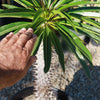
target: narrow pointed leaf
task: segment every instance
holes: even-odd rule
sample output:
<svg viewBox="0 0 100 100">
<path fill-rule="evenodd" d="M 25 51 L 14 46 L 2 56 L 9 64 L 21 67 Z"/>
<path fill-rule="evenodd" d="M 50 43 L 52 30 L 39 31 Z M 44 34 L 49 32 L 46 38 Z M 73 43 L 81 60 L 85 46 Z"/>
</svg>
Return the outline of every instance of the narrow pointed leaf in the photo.
<svg viewBox="0 0 100 100">
<path fill-rule="evenodd" d="M 50 8 L 53 9 L 58 0 L 53 0 L 52 4 L 51 4 Z"/>
<path fill-rule="evenodd" d="M 98 28 L 100 28 L 100 23 L 97 22 L 91 19 L 81 15 L 77 14 L 72 14 L 71 12 L 71 16 L 72 16 L 87 23 L 94 26 Z"/>
<path fill-rule="evenodd" d="M 66 21 L 69 21 L 73 27 L 74 30 L 77 31 L 73 22 L 70 15 L 64 12 L 60 12 L 60 11 L 53 10 L 52 13 L 57 14 L 61 17 L 66 19 Z"/>
<path fill-rule="evenodd" d="M 80 62 L 83 67 L 84 70 L 89 79 L 91 79 L 90 71 L 88 67 L 84 57 L 78 49 L 76 47 L 76 55 Z"/>
<path fill-rule="evenodd" d="M 78 7 L 80 8 L 73 9 L 68 11 L 68 13 L 75 13 L 82 12 L 80 13 L 87 12 L 93 11 L 91 12 L 96 11 L 100 11 L 100 7 Z"/>
<path fill-rule="evenodd" d="M 37 7 L 40 7 L 41 6 L 39 2 L 36 0 L 32 0 L 33 4 Z"/>
<path fill-rule="evenodd" d="M 35 21 L 32 23 L 33 25 L 32 24 L 33 28 L 32 26 L 33 29 L 37 28 L 38 31 L 38 28 L 42 26 L 43 23 L 45 23 L 45 19 L 43 17 L 39 17 L 39 18 L 35 23 Z"/>
<path fill-rule="evenodd" d="M 82 42 L 79 38 L 78 36 L 77 36 L 71 31 L 66 27 L 64 25 L 60 25 L 59 23 L 60 28 L 64 30 L 62 31 L 66 32 L 64 33 L 67 34 L 71 37 L 75 44 L 80 50 L 87 58 L 88 59 L 92 62 L 92 57 L 90 52 L 89 51 Z"/>
<path fill-rule="evenodd" d="M 16 8 L 12 9 L 7 9 L 0 12 L 0 17 L 11 17 L 20 18 L 24 18 L 33 19 L 33 16 L 34 12 L 28 9 L 20 8 Z"/>
<path fill-rule="evenodd" d="M 65 71 L 64 60 L 64 56 L 61 44 L 58 38 L 54 32 L 51 32 L 50 34 L 52 42 L 58 55 L 60 64 L 61 64 L 63 71 Z"/>
<path fill-rule="evenodd" d="M 45 7 L 47 6 L 47 0 L 43 0 Z"/>
<path fill-rule="evenodd" d="M 55 6 L 54 7 L 54 8 L 58 8 L 59 6 L 63 6 L 62 5 L 72 1 L 73 0 L 59 0 Z"/>
<path fill-rule="evenodd" d="M 51 44 L 50 33 L 49 35 L 50 31 L 49 29 L 46 25 L 45 28 L 45 33 L 43 33 L 43 39 L 44 53 L 44 59 L 45 63 L 44 72 L 47 73 L 49 71 L 51 62 Z"/>
<path fill-rule="evenodd" d="M 75 31 L 77 32 L 77 29 L 76 28 L 70 15 L 64 12 L 63 14 L 65 15 L 72 26 Z"/>
<path fill-rule="evenodd" d="M 44 9 L 40 9 L 35 13 L 34 17 L 33 24 L 35 24 L 39 18 L 40 18 L 44 11 Z"/>
<path fill-rule="evenodd" d="M 78 1 L 69 3 L 59 8 L 58 10 L 62 10 L 66 9 L 70 7 L 81 5 L 90 4 L 100 4 L 100 2 L 95 2 L 87 1 L 81 0 L 83 1 Z"/>
<path fill-rule="evenodd" d="M 90 37 L 95 40 L 100 42 L 100 30 L 97 28 L 96 27 L 85 24 L 80 23 L 82 24 L 80 24 L 76 23 L 78 24 L 74 23 L 77 29 L 77 31 L 79 34 L 83 34 L 89 37 Z M 65 25 L 70 29 L 74 31 L 71 25 L 72 24 L 67 24 L 63 23 L 61 24 Z"/>
<path fill-rule="evenodd" d="M 91 31 L 87 29 L 79 27 L 78 28 L 80 32 L 81 33 L 92 38 L 93 39 L 100 42 L 100 36 L 99 36 L 95 34 Z"/>
<path fill-rule="evenodd" d="M 95 34 L 100 35 L 100 29 L 96 27 L 88 25 L 89 24 L 85 24 L 81 23 L 82 24 L 77 24 L 77 25 L 90 30 L 96 32 Z"/>
<path fill-rule="evenodd" d="M 15 30 L 21 27 L 25 27 L 31 25 L 31 22 L 13 22 L 15 23 L 11 23 L 0 27 L 0 36 L 1 36 L 7 33 Z"/>
<path fill-rule="evenodd" d="M 18 8 L 17 6 L 6 4 L 2 4 L 2 6 L 9 9 Z"/>
<path fill-rule="evenodd" d="M 2 10 L 4 9 L 0 9 L 0 12 L 4 11 Z"/>
<path fill-rule="evenodd" d="M 34 5 L 29 1 L 31 0 L 13 0 L 18 3 L 26 8 L 27 8 L 31 9 L 31 5 L 32 6 Z"/>
<path fill-rule="evenodd" d="M 91 25 L 95 26 L 99 28 L 100 28 L 100 24 L 97 22 L 89 18 L 82 17 L 83 20 Z"/>
<path fill-rule="evenodd" d="M 72 51 L 78 59 L 80 62 L 85 72 L 89 79 L 91 78 L 90 72 L 85 59 L 84 58 L 84 57 L 79 50 L 75 45 L 71 38 L 67 35 L 68 36 L 64 35 L 66 34 L 61 31 L 59 31 L 60 34 L 66 42 L 68 44 L 66 45 L 70 47 Z"/>
<path fill-rule="evenodd" d="M 49 8 L 51 4 L 51 0 L 48 0 L 47 7 Z"/>
<path fill-rule="evenodd" d="M 42 40 L 42 34 L 43 36 L 42 32 L 37 38 L 37 40 L 35 44 L 32 52 L 31 55 L 36 55 L 40 45 Z"/>
<path fill-rule="evenodd" d="M 79 12 L 75 13 L 78 14 L 92 18 L 98 18 L 99 17 L 100 19 L 100 13 L 94 12 Z"/>
</svg>

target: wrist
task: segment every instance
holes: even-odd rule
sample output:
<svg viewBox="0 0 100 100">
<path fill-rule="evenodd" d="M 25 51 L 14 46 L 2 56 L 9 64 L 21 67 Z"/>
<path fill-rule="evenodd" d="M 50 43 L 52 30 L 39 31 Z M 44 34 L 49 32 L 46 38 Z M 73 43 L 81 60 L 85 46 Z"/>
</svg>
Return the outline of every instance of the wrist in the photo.
<svg viewBox="0 0 100 100">
<path fill-rule="evenodd" d="M 1 65 L 0 68 L 0 90 L 1 90 L 6 87 L 5 81 L 6 83 L 5 75 L 5 71 L 1 69 Z"/>
</svg>

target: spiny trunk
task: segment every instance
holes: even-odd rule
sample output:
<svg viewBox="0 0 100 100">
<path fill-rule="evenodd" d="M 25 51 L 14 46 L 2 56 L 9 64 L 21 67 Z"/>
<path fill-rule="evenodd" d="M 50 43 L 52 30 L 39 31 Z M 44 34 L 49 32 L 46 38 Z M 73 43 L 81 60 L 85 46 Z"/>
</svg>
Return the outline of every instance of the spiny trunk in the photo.
<svg viewBox="0 0 100 100">
<path fill-rule="evenodd" d="M 35 94 L 25 98 L 25 100 L 57 100 L 57 93 L 54 93 L 53 89 L 58 88 L 56 89 L 65 90 L 66 85 L 68 85 L 71 81 L 73 78 L 74 71 L 70 68 L 73 61 L 71 63 L 66 70 L 64 74 L 61 67 L 61 66 L 59 62 L 58 57 L 54 49 L 52 49 L 52 56 L 51 65 L 50 69 L 48 73 L 44 73 L 44 65 L 43 50 L 43 42 L 40 47 L 36 56 L 37 56 L 36 66 L 35 66 L 37 70 L 35 71 L 36 73 L 35 77 L 36 79 L 33 84 L 36 91 L 37 92 L 33 93 Z M 68 54 L 67 52 L 65 56 L 65 60 L 67 60 Z M 74 60 L 77 58 L 73 57 L 75 58 Z M 70 60 L 69 57 L 68 60 Z M 78 61 L 77 62 L 78 64 Z M 75 63 L 76 65 L 76 62 Z"/>
</svg>

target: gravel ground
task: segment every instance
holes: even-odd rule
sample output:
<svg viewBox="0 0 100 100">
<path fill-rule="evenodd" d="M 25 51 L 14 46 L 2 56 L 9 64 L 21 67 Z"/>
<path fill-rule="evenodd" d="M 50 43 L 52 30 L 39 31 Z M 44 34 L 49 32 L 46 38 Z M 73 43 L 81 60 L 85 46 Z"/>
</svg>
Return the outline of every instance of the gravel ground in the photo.
<svg viewBox="0 0 100 100">
<path fill-rule="evenodd" d="M 88 79 L 84 73 L 83 69 L 81 69 L 74 74 L 74 78 L 71 83 L 67 86 L 66 87 L 66 93 L 72 97 L 73 98 L 75 99 L 73 100 L 100 100 L 100 67 L 99 66 L 95 66 L 94 69 L 95 70 L 91 70 L 91 74 L 92 76 L 91 80 L 88 80 Z"/>
<path fill-rule="evenodd" d="M 100 100 L 100 44 L 98 44 L 92 40 L 91 41 L 87 47 L 90 51 L 92 55 L 93 59 L 93 61 L 94 69 L 90 69 L 91 75 L 91 80 L 89 80 L 85 74 L 83 69 L 81 68 L 77 70 L 74 74 L 73 79 L 69 85 L 67 85 L 65 90 L 67 94 L 71 96 L 71 98 L 72 96 L 74 100 Z"/>
</svg>

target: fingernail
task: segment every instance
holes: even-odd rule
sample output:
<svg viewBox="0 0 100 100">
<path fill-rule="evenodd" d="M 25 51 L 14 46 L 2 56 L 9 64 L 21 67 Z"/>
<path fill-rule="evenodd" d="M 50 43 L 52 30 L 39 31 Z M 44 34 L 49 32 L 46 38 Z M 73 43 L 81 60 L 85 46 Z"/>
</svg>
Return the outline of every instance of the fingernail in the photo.
<svg viewBox="0 0 100 100">
<path fill-rule="evenodd" d="M 37 57 L 35 56 L 33 56 L 34 61 L 38 60 L 37 59 Z"/>
<path fill-rule="evenodd" d="M 26 28 L 22 28 L 21 30 L 26 30 Z"/>
<path fill-rule="evenodd" d="M 32 37 L 34 43 L 35 41 L 36 43 L 37 38 L 38 37 L 34 34 Z"/>
<path fill-rule="evenodd" d="M 9 35 L 13 35 L 13 32 L 10 32 Z"/>
<path fill-rule="evenodd" d="M 22 29 L 18 31 L 22 33 L 24 31 L 26 31 L 26 28 L 22 28 Z"/>
<path fill-rule="evenodd" d="M 32 28 L 28 28 L 29 31 L 33 31 L 33 29 Z"/>
<path fill-rule="evenodd" d="M 35 34 L 32 35 L 33 39 L 35 36 L 37 39 L 37 35 Z"/>
</svg>

